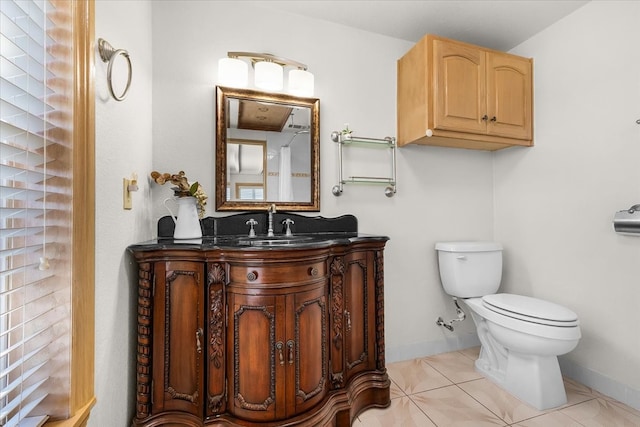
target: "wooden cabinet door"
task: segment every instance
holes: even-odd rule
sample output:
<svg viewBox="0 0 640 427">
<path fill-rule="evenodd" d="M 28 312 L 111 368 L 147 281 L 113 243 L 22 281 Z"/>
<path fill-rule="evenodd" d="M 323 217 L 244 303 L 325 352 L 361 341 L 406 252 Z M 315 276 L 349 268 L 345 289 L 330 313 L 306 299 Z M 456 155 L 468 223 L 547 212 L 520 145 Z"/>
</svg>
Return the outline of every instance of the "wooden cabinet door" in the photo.
<svg viewBox="0 0 640 427">
<path fill-rule="evenodd" d="M 434 109 L 434 129 L 473 133 L 486 133 L 486 121 L 482 119 L 486 113 L 486 91 L 485 82 L 486 76 L 485 55 L 482 50 L 459 44 L 442 40 L 433 40 L 434 80 L 433 101 Z"/>
<path fill-rule="evenodd" d="M 251 295 L 229 292 L 227 296 L 229 310 L 228 317 L 228 348 L 230 352 L 228 360 L 229 384 L 228 405 L 231 412 L 237 417 L 254 421 L 268 421 L 285 417 L 285 407 L 282 398 L 284 383 L 284 367 L 286 354 L 284 337 L 285 333 L 284 322 L 284 306 L 280 297 L 274 296 Z"/>
<path fill-rule="evenodd" d="M 487 56 L 487 113 L 489 117 L 487 132 L 492 135 L 527 140 L 531 140 L 532 136 L 532 64 L 529 59 L 517 57 L 512 55 L 489 52 Z"/>
<path fill-rule="evenodd" d="M 328 388 L 328 313 L 326 289 L 325 283 L 321 282 L 316 285 L 314 289 L 297 293 L 287 297 L 287 332 L 285 344 L 287 351 L 287 364 L 292 365 L 287 368 L 287 417 L 303 412 L 317 404 L 325 395 Z"/>
<path fill-rule="evenodd" d="M 155 282 L 154 328 L 153 343 L 153 396 L 152 413 L 166 411 L 183 411 L 198 416 L 202 416 L 204 357 L 206 346 L 203 327 L 203 291 L 204 265 L 198 262 L 182 261 L 156 262 L 154 269 Z"/>
<path fill-rule="evenodd" d="M 366 370 L 375 369 L 376 365 L 375 356 L 375 315 L 376 311 L 375 300 L 375 279 L 374 252 L 370 251 L 349 253 L 345 258 L 344 303 L 344 320 L 345 342 L 344 351 L 346 378 L 347 382 L 353 375 Z"/>
</svg>

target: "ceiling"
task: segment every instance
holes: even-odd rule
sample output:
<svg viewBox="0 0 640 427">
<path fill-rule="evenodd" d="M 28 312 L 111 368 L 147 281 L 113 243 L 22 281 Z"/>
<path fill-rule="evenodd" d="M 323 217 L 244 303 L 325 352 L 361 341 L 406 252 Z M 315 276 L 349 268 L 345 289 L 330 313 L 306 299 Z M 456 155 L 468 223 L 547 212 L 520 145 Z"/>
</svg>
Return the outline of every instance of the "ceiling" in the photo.
<svg viewBox="0 0 640 427">
<path fill-rule="evenodd" d="M 426 0 L 419 1 L 391 0 L 382 1 L 378 0 L 261 0 L 260 4 L 274 9 L 340 24 L 400 39 L 416 42 L 425 34 L 430 33 L 498 50 L 507 51 L 586 4 L 589 1 L 567 0 Z"/>
</svg>

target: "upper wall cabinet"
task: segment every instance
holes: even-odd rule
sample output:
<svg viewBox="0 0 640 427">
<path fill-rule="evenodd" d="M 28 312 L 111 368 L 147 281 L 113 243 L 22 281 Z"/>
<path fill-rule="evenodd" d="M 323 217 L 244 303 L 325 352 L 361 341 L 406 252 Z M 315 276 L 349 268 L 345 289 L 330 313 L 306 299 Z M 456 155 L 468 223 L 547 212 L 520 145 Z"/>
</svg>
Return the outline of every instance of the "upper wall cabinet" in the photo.
<svg viewBox="0 0 640 427">
<path fill-rule="evenodd" d="M 398 145 L 403 146 L 411 143 L 483 150 L 496 150 L 512 146 L 533 146 L 532 129 L 532 81 L 533 77 L 532 60 L 432 35 L 427 35 L 398 61 L 397 94 Z"/>
</svg>

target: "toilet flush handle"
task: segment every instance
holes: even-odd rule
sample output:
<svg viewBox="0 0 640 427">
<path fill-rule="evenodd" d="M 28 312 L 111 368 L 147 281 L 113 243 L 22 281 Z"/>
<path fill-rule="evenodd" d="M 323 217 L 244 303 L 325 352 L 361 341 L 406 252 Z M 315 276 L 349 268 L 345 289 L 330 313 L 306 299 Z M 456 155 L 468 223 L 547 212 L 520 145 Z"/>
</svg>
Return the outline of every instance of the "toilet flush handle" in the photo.
<svg viewBox="0 0 640 427">
<path fill-rule="evenodd" d="M 461 256 L 457 256 L 456 259 L 463 261 L 467 259 L 467 257 L 463 255 L 459 255 Z"/>
</svg>

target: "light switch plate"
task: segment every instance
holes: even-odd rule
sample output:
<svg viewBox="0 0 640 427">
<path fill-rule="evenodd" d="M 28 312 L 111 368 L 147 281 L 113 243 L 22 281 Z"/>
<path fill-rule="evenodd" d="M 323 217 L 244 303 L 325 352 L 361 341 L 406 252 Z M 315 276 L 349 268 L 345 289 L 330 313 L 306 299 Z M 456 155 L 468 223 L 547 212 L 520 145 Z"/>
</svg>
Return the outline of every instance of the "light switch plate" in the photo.
<svg viewBox="0 0 640 427">
<path fill-rule="evenodd" d="M 127 179 L 128 178 L 123 178 L 123 209 L 127 210 L 131 210 L 132 208 L 132 200 L 131 193 L 129 190 L 129 185 L 131 184 L 131 180 Z"/>
</svg>

